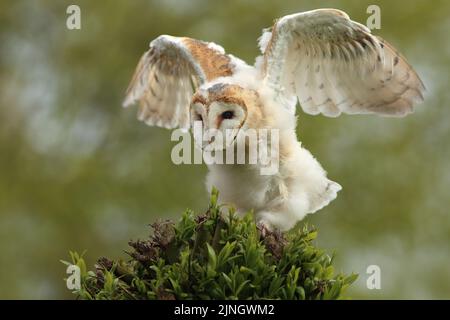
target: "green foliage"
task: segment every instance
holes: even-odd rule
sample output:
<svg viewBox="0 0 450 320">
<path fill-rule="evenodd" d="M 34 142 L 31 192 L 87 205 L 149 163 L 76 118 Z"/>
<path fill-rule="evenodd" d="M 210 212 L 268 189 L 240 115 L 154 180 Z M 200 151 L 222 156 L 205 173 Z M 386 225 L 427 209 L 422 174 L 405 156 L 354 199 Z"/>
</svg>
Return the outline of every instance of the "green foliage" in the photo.
<svg viewBox="0 0 450 320">
<path fill-rule="evenodd" d="M 99 259 L 95 271 L 87 271 L 82 256 L 72 253 L 72 262 L 81 268 L 81 289 L 74 292 L 79 298 L 86 299 L 336 299 L 343 298 L 343 291 L 356 279 L 356 275 L 346 276 L 342 274 L 335 275 L 331 257 L 311 244 L 318 232 L 307 227 L 287 234 L 269 230 L 263 226 L 256 225 L 250 213 L 243 218 L 237 217 L 229 207 L 226 215 L 222 206 L 217 205 L 217 191 L 213 191 L 209 208 L 205 214 L 196 216 L 188 209 L 177 224 L 167 221 L 152 224 L 153 234 L 148 240 L 129 241 L 133 250 L 127 254 L 132 258 L 128 261 L 114 261 L 104 258 Z"/>
</svg>

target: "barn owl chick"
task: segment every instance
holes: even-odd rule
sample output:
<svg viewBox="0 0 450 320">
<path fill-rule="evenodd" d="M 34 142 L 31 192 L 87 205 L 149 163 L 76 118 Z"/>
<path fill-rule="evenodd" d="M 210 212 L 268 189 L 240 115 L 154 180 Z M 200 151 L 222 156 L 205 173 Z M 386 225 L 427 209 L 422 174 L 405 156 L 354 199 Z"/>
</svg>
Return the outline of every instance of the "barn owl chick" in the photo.
<svg viewBox="0 0 450 320">
<path fill-rule="evenodd" d="M 210 164 L 206 187 L 215 186 L 220 192 L 221 201 L 232 204 L 241 212 L 254 210 L 256 218 L 267 226 L 288 230 L 307 214 L 315 212 L 334 200 L 341 186 L 327 178 L 327 174 L 310 152 L 303 148 L 297 138 L 295 108 L 298 102 L 303 111 L 313 115 L 322 114 L 329 117 L 338 117 L 341 113 L 354 114 L 373 114 L 402 117 L 412 112 L 414 104 L 423 101 L 424 85 L 416 73 L 401 54 L 386 41 L 373 35 L 365 26 L 351 20 L 346 13 L 335 9 L 319 9 L 286 16 L 277 20 L 271 29 L 265 29 L 258 43 L 262 54 L 257 58 L 254 67 L 224 52 L 223 48 L 215 44 L 184 37 L 161 36 L 150 43 L 150 48 L 141 58 L 126 94 L 124 107 L 139 102 L 138 118 L 151 126 L 190 129 L 197 120 L 205 127 L 221 131 L 232 130 L 234 136 L 225 148 L 234 148 L 235 138 L 251 129 L 277 129 L 279 134 L 279 169 L 276 174 L 262 175 L 259 169 L 260 164 Z"/>
</svg>

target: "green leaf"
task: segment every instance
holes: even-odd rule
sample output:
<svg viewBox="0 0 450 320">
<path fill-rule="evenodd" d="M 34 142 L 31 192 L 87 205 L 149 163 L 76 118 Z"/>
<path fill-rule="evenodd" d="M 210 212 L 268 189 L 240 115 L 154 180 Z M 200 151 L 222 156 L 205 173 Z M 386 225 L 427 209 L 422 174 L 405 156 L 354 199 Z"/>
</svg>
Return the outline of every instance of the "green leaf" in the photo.
<svg viewBox="0 0 450 320">
<path fill-rule="evenodd" d="M 88 272 L 83 257 L 84 253 L 70 252 L 71 262 L 61 260 L 64 265 L 76 264 L 82 273 L 81 282 L 81 289 L 74 292 L 77 297 L 83 299 L 262 299 L 343 299 L 345 290 L 358 278 L 356 274 L 334 276 L 333 258 L 311 243 L 317 236 L 317 230 L 305 226 L 288 233 L 280 234 L 268 231 L 262 236 L 257 231 L 255 220 L 251 213 L 241 217 L 232 214 L 233 210 L 217 203 L 218 191 L 213 188 L 208 212 L 196 217 L 191 210 L 186 210 L 174 227 L 170 237 L 155 229 L 152 236 L 143 241 L 129 243 L 132 247 L 129 261 L 110 261 L 106 258 L 107 270 L 103 268 Z M 281 246 L 281 256 L 274 255 L 274 244 Z"/>
</svg>

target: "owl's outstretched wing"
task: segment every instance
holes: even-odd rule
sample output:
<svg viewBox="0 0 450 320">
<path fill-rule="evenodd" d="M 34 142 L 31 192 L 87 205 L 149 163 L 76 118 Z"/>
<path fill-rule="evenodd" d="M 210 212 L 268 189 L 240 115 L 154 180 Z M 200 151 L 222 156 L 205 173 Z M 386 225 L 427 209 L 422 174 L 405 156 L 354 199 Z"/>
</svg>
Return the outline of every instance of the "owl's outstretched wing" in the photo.
<svg viewBox="0 0 450 320">
<path fill-rule="evenodd" d="M 384 40 L 371 34 L 368 28 L 351 20 L 346 13 L 335 9 L 319 9 L 312 11 L 285 16 L 277 21 L 270 31 L 266 30 L 260 39 L 260 47 L 263 54 L 260 64 L 260 70 L 267 84 L 276 90 L 277 95 L 297 96 L 302 108 L 306 113 L 315 115 L 321 113 L 327 116 L 334 117 L 344 113 L 352 114 L 373 113 L 391 116 L 403 116 L 412 112 L 414 103 L 423 101 L 424 86 L 418 75 L 399 52 Z"/>
<path fill-rule="evenodd" d="M 223 48 L 217 45 L 185 37 L 175 37 L 163 35 L 150 42 L 150 49 L 141 57 L 126 93 L 126 97 L 123 103 L 124 108 L 139 101 L 138 119 L 149 125 L 170 128 L 180 127 L 189 129 L 189 108 L 190 100 L 196 88 L 202 84 L 219 77 L 232 75 L 234 67 L 232 57 L 225 54 Z"/>
</svg>

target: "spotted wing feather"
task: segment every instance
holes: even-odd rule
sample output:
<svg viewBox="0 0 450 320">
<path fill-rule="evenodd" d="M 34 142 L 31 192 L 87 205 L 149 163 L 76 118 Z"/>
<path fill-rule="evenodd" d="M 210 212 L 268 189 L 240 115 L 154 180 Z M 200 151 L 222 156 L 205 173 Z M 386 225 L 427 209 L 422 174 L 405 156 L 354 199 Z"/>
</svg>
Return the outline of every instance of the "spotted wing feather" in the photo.
<svg viewBox="0 0 450 320">
<path fill-rule="evenodd" d="M 189 104 L 194 92 L 198 86 L 217 77 L 230 76 L 233 72 L 233 63 L 230 56 L 226 55 L 223 49 L 217 45 L 189 38 L 180 38 L 164 35 L 152 41 L 149 50 L 141 57 L 126 93 L 123 104 L 124 108 L 139 101 L 138 119 L 149 125 L 170 128 L 180 127 L 189 129 Z"/>
<path fill-rule="evenodd" d="M 261 68 L 261 73 L 268 85 L 283 94 L 297 96 L 302 109 L 309 114 L 322 114 L 335 118 L 342 113 L 355 114 L 373 113 L 390 116 L 403 116 L 412 112 L 414 104 L 422 101 L 425 88 L 418 75 L 399 52 L 383 39 L 373 36 L 368 28 L 351 20 L 346 13 L 335 9 L 320 9 L 283 17 L 276 22 L 271 31 L 266 30 L 260 40 L 260 46 L 263 54 Z"/>
</svg>

